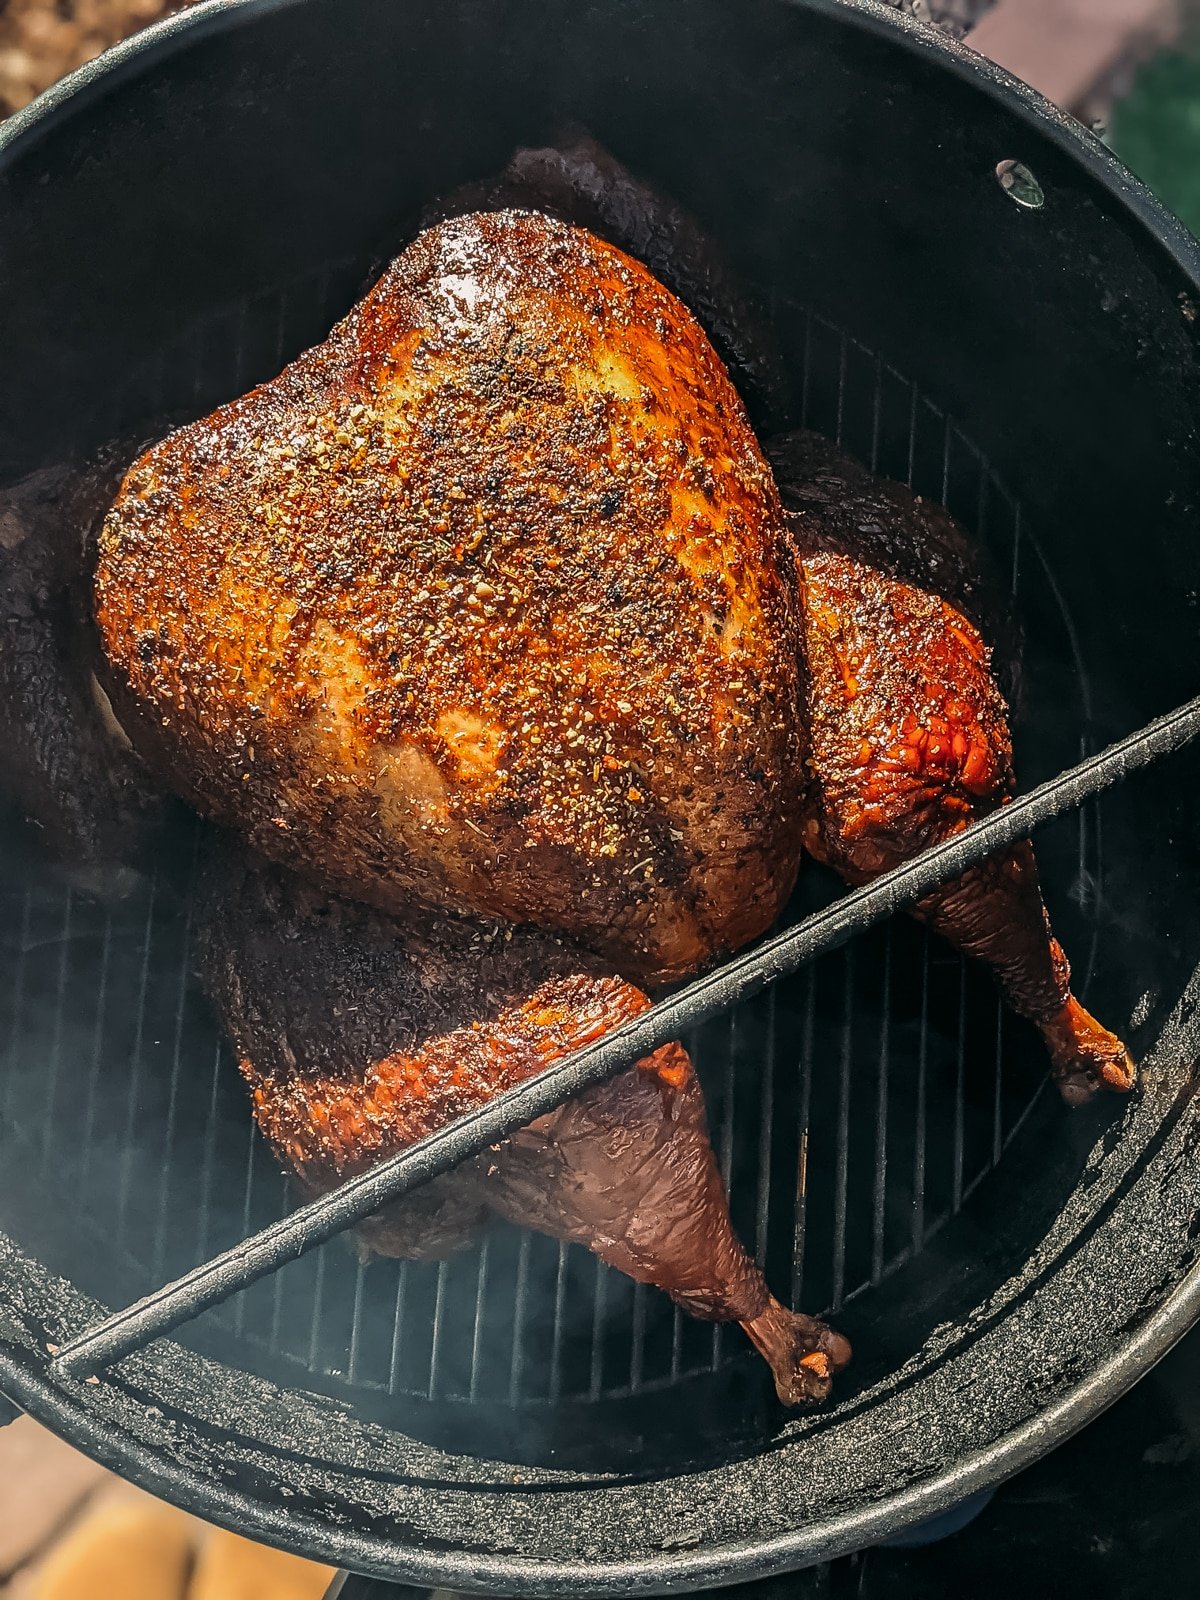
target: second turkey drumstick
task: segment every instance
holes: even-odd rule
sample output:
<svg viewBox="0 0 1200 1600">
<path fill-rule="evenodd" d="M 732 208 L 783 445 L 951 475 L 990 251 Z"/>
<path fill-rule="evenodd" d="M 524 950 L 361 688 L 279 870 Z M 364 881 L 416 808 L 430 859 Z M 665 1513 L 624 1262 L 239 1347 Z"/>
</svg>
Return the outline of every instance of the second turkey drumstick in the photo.
<svg viewBox="0 0 1200 1600">
<path fill-rule="evenodd" d="M 902 486 L 875 478 L 814 433 L 796 433 L 774 441 L 770 451 L 803 569 L 807 720 L 810 740 L 803 837 L 809 851 L 854 885 L 866 882 L 1005 803 L 1015 790 L 1007 707 L 993 669 L 986 580 L 976 552 L 945 510 L 923 502 Z M 916 914 L 958 948 L 991 966 L 1012 1009 L 1038 1026 L 1049 1048 L 1054 1076 L 1067 1103 L 1080 1104 L 1101 1089 L 1127 1092 L 1135 1081 L 1135 1067 L 1123 1043 L 1093 1018 L 1071 993 L 1069 961 L 1049 928 L 1032 846 L 1026 841 L 921 902 Z"/>
</svg>

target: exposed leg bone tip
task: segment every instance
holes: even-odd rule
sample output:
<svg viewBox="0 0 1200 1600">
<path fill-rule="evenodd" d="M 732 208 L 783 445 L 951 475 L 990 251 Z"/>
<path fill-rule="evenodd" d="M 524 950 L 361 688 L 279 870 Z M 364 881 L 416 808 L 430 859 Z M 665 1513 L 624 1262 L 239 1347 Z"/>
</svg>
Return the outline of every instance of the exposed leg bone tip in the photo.
<svg viewBox="0 0 1200 1600">
<path fill-rule="evenodd" d="M 1123 1048 L 1109 1058 L 1075 1062 L 1060 1069 L 1055 1074 L 1061 1097 L 1068 1106 L 1077 1107 L 1088 1103 L 1101 1091 L 1119 1094 L 1129 1094 L 1137 1083 L 1137 1068 L 1129 1054 Z"/>
<path fill-rule="evenodd" d="M 1072 1106 L 1084 1105 L 1100 1091 L 1127 1094 L 1134 1088 L 1137 1078 L 1137 1067 L 1126 1047 L 1119 1038 L 1101 1025 L 1074 997 L 1069 995 L 1062 1009 L 1043 1026 L 1053 1065 L 1053 1072 L 1064 1102 Z"/>
<path fill-rule="evenodd" d="M 832 1373 L 830 1361 L 820 1352 L 812 1352 L 798 1363 L 794 1371 L 785 1378 L 777 1378 L 776 1389 L 780 1402 L 786 1406 L 793 1407 L 821 1402 L 828 1398 L 832 1385 Z"/>
</svg>

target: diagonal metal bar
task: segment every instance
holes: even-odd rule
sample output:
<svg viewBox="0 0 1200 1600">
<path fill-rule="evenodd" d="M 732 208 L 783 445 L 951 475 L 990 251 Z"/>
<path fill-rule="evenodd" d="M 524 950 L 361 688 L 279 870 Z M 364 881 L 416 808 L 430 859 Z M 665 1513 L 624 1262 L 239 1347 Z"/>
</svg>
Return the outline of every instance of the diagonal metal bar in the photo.
<svg viewBox="0 0 1200 1600">
<path fill-rule="evenodd" d="M 80 1378 L 121 1360 L 393 1201 L 503 1139 L 580 1091 L 609 1077 L 645 1055 L 947 883 L 986 858 L 1017 843 L 1038 826 L 1084 802 L 1162 756 L 1175 752 L 1200 735 L 1199 697 L 1067 771 L 870 884 L 846 894 L 802 922 L 684 986 L 630 1022 L 205 1263 L 129 1307 L 105 1318 L 64 1345 L 50 1365 L 55 1376 Z"/>
</svg>

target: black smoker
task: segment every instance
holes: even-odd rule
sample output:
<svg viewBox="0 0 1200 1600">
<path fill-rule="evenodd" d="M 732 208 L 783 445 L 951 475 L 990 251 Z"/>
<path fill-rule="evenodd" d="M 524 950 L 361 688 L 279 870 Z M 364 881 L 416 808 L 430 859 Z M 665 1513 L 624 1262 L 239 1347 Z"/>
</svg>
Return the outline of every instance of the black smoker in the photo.
<svg viewBox="0 0 1200 1600">
<path fill-rule="evenodd" d="M 43 861 L 14 817 L 0 831 L 0 1171 L 0 1384 L 14 1401 L 129 1477 L 223 1524 L 346 1567 L 422 1583 L 535 1595 L 652 1593 L 714 1585 L 808 1564 L 916 1523 L 1029 1463 L 1131 1385 L 1200 1314 L 1197 1056 L 1200 857 L 1190 801 L 1200 775 L 1194 751 L 1122 784 L 1038 834 L 1047 893 L 1080 983 L 1146 1062 L 1141 1097 L 1069 1115 L 1046 1089 L 1041 1045 L 999 1007 L 991 983 L 902 919 L 882 924 L 691 1031 L 741 1235 L 757 1249 L 777 1292 L 836 1313 L 859 1355 L 825 1411 L 784 1417 L 740 1334 L 693 1323 L 580 1252 L 507 1230 L 441 1267 L 359 1263 L 336 1238 L 88 1381 L 52 1358 L 93 1322 L 279 1218 L 289 1203 L 191 973 L 185 829 L 137 891 L 112 906 L 89 898 Z M 695 214 L 769 300 L 790 361 L 795 417 L 951 507 L 1010 575 L 1026 641 L 1017 761 L 1027 790 L 1198 691 L 1198 247 L 1096 141 L 984 61 L 868 0 L 212 0 L 87 67 L 0 131 L 0 466 L 5 481 L 137 422 L 202 411 L 276 371 L 349 306 L 382 239 L 397 239 L 430 199 L 574 122 Z M 838 893 L 815 867 L 802 874 L 797 920 Z"/>
</svg>

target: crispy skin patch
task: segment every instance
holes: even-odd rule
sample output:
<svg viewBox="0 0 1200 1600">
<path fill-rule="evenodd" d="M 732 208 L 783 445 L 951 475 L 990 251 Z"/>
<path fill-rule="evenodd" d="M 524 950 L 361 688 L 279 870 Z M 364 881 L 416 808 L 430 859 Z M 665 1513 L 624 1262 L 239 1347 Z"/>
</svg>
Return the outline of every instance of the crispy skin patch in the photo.
<svg viewBox="0 0 1200 1600">
<path fill-rule="evenodd" d="M 590 235 L 532 212 L 464 216 L 424 232 L 331 336 L 266 385 L 155 446 L 130 471 L 102 534 L 95 606 L 125 723 L 158 774 L 205 812 L 239 828 L 262 850 L 386 908 L 409 898 L 555 927 L 619 958 L 624 970 L 645 980 L 675 976 L 763 931 L 781 906 L 796 873 L 802 740 L 795 712 L 799 631 L 791 561 L 773 480 L 722 365 L 693 317 L 639 263 Z"/>
<path fill-rule="evenodd" d="M 470 185 L 436 202 L 424 219 L 433 224 L 452 214 L 528 207 L 589 230 L 637 259 L 693 312 L 729 369 L 761 437 L 783 426 L 790 409 L 789 380 L 775 339 L 758 304 L 695 217 L 677 203 L 635 176 L 579 127 L 563 129 L 554 146 L 519 148 L 502 172 L 492 179 Z"/>
<path fill-rule="evenodd" d="M 817 550 L 805 557 L 808 665 L 813 680 L 809 701 L 813 764 L 820 766 L 820 811 L 807 822 L 806 837 L 836 863 L 869 874 L 885 870 L 997 803 L 1012 787 L 1011 746 L 1004 703 L 990 671 L 990 652 L 973 625 L 941 597 L 892 579 L 863 562 L 840 553 Z"/>
</svg>

